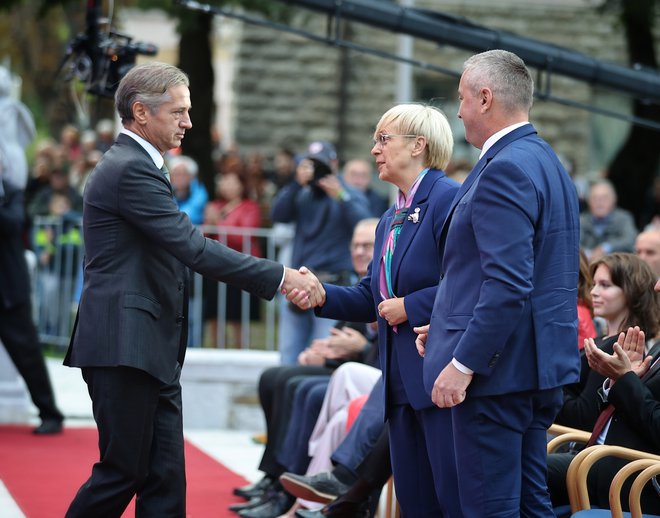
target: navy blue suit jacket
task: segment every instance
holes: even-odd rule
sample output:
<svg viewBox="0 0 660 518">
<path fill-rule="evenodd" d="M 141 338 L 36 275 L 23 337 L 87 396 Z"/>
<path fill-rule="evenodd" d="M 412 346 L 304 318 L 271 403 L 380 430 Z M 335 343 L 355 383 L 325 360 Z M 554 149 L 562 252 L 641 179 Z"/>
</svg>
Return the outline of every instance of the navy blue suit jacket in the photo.
<svg viewBox="0 0 660 518">
<path fill-rule="evenodd" d="M 422 384 L 422 360 L 416 349 L 413 327 L 427 324 L 430 317 L 439 278 L 441 250 L 439 246 L 442 226 L 453 198 L 458 190 L 459 184 L 447 178 L 442 171 L 432 170 L 423 178 L 410 207 L 410 214 L 419 208 L 418 222 L 405 220 L 399 236 L 392 260 L 392 278 L 395 296 L 403 297 L 408 320 L 398 325 L 396 334 L 385 320 L 377 316 L 377 306 L 382 300 L 379 283 L 383 245 L 391 227 L 394 207 L 390 207 L 382 216 L 376 230 L 374 257 L 366 275 L 355 287 L 343 287 L 324 285 L 326 292 L 326 304 L 316 312 L 323 317 L 368 322 L 378 320 L 379 353 L 383 375 L 387 407 L 388 382 L 390 373 L 390 354 L 396 354 L 407 398 L 410 404 L 416 409 L 430 407 L 432 403 Z"/>
<path fill-rule="evenodd" d="M 498 395 L 522 391 L 547 389 L 578 381 L 580 356 L 576 347 L 579 229 L 577 196 L 573 184 L 551 148 L 539 137 L 530 123 L 509 133 L 494 144 L 478 162 L 462 186 L 453 203 L 443 231 L 444 252 L 443 275 L 434 305 L 424 364 L 424 382 L 429 395 L 438 374 L 454 358 L 474 371 L 475 375 L 468 389 L 468 396 Z"/>
</svg>

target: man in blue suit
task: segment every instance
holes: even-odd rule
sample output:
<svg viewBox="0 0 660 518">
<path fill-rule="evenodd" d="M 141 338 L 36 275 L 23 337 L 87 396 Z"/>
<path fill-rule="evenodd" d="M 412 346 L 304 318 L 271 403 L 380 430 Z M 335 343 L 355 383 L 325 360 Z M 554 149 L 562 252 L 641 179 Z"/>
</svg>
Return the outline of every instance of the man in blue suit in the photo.
<svg viewBox="0 0 660 518">
<path fill-rule="evenodd" d="M 579 361 L 576 342 L 579 229 L 577 195 L 569 177 L 549 145 L 539 137 L 528 119 L 533 97 L 533 80 L 521 58 L 509 52 L 494 49 L 466 60 L 459 87 L 459 116 L 464 122 L 467 142 L 482 150 L 479 160 L 462 186 L 450 208 L 439 249 L 444 249 L 441 278 L 428 328 L 419 329 L 418 347 L 424 354 L 424 386 L 438 407 L 451 409 L 456 465 L 444 461 L 441 471 L 457 470 L 462 516 L 469 518 L 535 516 L 554 517 L 546 486 L 546 431 L 562 404 L 562 385 L 578 381 Z"/>
</svg>

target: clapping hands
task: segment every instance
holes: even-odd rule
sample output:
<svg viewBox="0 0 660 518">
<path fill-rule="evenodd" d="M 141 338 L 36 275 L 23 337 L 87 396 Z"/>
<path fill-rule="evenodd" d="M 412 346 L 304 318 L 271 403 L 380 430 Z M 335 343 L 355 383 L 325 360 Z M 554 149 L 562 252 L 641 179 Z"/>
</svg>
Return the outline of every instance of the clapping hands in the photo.
<svg viewBox="0 0 660 518">
<path fill-rule="evenodd" d="M 652 360 L 651 356 L 645 356 L 645 336 L 638 326 L 628 328 L 626 333 L 621 333 L 613 347 L 614 353 L 610 355 L 598 348 L 593 339 L 586 339 L 584 347 L 589 366 L 598 373 L 611 379 L 613 382 L 626 373 L 633 370 L 640 377 L 647 371 Z"/>
<path fill-rule="evenodd" d="M 281 290 L 282 294 L 286 296 L 287 300 L 304 310 L 323 305 L 325 302 L 325 291 L 318 278 L 304 266 L 297 270 L 290 268 L 285 268 L 285 275 Z"/>
</svg>

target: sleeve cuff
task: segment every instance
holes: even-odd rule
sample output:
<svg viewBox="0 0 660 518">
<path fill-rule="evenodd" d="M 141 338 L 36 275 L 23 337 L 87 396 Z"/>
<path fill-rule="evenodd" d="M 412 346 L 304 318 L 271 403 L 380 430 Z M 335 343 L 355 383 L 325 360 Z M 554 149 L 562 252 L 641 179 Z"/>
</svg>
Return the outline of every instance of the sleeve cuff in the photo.
<svg viewBox="0 0 660 518">
<path fill-rule="evenodd" d="M 452 363 L 458 370 L 464 374 L 470 375 L 475 374 L 473 370 L 467 367 L 454 358 L 452 358 Z"/>
</svg>

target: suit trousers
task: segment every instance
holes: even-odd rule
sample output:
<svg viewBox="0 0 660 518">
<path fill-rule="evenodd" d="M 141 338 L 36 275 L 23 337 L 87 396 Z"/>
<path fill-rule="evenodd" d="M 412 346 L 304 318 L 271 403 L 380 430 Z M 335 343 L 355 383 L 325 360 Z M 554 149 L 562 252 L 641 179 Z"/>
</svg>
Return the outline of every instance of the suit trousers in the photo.
<svg viewBox="0 0 660 518">
<path fill-rule="evenodd" d="M 330 377 L 323 376 L 305 377 L 298 385 L 294 395 L 293 410 L 282 445 L 276 455 L 278 462 L 288 472 L 299 474 L 305 473 L 310 461 L 310 457 L 308 453 L 308 443 L 321 409 L 328 386 L 330 382 Z"/>
<path fill-rule="evenodd" d="M 468 397 L 460 404 L 451 409 L 454 431 L 454 443 L 462 514 L 465 518 L 514 517 L 554 518 L 546 481 L 547 469 L 546 453 L 547 429 L 552 423 L 562 404 L 562 388 L 555 388 L 541 391 L 529 391 L 496 396 Z"/>
<path fill-rule="evenodd" d="M 388 480 L 392 474 L 392 468 L 389 443 L 389 431 L 387 426 L 382 431 L 372 450 L 364 459 L 357 468 L 358 477 L 368 483 L 371 488 L 380 489 Z"/>
<path fill-rule="evenodd" d="M 332 464 L 330 458 L 332 454 L 346 436 L 346 427 L 349 405 L 356 397 L 370 394 L 375 383 L 381 376 L 380 370 L 370 366 L 355 362 L 347 362 L 341 366 L 333 373 L 317 420 L 309 440 L 309 454 L 312 458 L 306 474 L 311 475 L 332 470 Z"/>
<path fill-rule="evenodd" d="M 307 376 L 328 376 L 332 373 L 331 369 L 322 366 L 285 365 L 270 368 L 264 371 L 259 379 L 258 390 L 259 397 L 266 423 L 268 440 L 258 469 L 272 477 L 278 477 L 284 470 L 277 460 L 277 452 L 281 449 L 292 414 L 295 390 L 299 382 Z M 294 378 L 297 378 L 296 382 L 291 382 Z"/>
<path fill-rule="evenodd" d="M 397 496 L 404 517 L 427 518 L 462 518 L 458 497 L 458 489 L 455 469 L 441 469 L 454 466 L 452 442 L 452 424 L 450 410 L 433 407 L 417 410 L 406 404 L 391 405 L 389 420 L 389 434 L 392 465 Z"/>
<path fill-rule="evenodd" d="M 64 417 L 56 406 L 54 394 L 42 351 L 40 347 L 36 329 L 32 320 L 31 304 L 27 302 L 9 309 L 0 308 L 0 338 L 17 370 L 24 380 L 33 402 L 39 411 L 39 415 L 42 420 L 49 419 L 63 421 Z"/>
<path fill-rule="evenodd" d="M 359 466 L 373 450 L 377 441 L 385 428 L 385 410 L 383 383 L 381 376 L 372 389 L 368 398 L 343 441 L 332 454 L 331 459 L 334 464 L 340 464 L 348 469 L 356 475 Z"/>
<path fill-rule="evenodd" d="M 98 426 L 100 459 L 93 467 L 91 476 L 80 488 L 66 514 L 66 518 L 119 517 L 136 494 L 136 518 L 185 518 L 186 488 L 180 376 L 180 366 L 170 383 L 163 383 L 143 371 L 127 367 L 85 367 L 81 370 L 92 401 L 94 418 Z"/>
</svg>

